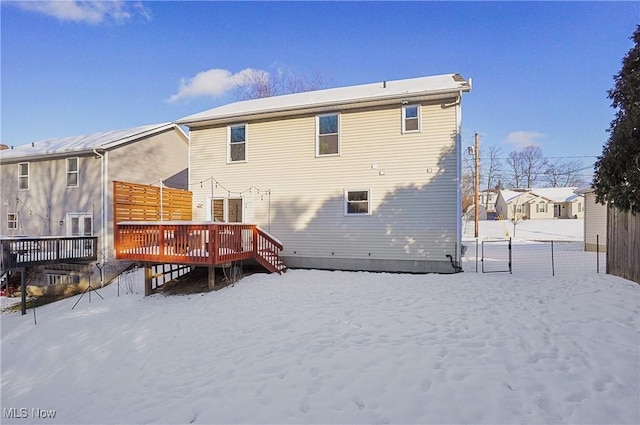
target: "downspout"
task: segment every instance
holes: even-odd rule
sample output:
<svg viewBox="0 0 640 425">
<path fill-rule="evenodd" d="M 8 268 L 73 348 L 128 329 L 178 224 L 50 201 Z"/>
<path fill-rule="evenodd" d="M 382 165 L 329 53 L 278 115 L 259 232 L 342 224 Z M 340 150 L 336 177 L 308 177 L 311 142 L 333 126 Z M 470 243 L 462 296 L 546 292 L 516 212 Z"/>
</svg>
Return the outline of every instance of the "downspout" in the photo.
<svg viewBox="0 0 640 425">
<path fill-rule="evenodd" d="M 105 163 L 106 159 L 105 154 L 101 154 L 95 149 L 93 149 L 93 153 L 100 158 L 101 162 L 101 195 L 100 193 L 101 201 L 101 240 L 102 250 L 101 261 L 104 265 L 106 256 L 107 248 L 107 241 L 106 218 L 106 214 L 107 212 L 105 196 L 106 196 L 106 179 L 105 171 L 106 167 Z"/>
<path fill-rule="evenodd" d="M 462 180 L 461 176 L 462 170 L 462 146 L 461 123 L 461 113 L 462 91 L 459 91 L 459 99 L 455 106 L 456 116 L 456 125 L 457 129 L 456 136 L 456 179 L 457 183 L 456 192 L 456 251 L 454 254 L 457 264 L 461 265 L 462 233 L 462 187 L 461 189 Z"/>
</svg>

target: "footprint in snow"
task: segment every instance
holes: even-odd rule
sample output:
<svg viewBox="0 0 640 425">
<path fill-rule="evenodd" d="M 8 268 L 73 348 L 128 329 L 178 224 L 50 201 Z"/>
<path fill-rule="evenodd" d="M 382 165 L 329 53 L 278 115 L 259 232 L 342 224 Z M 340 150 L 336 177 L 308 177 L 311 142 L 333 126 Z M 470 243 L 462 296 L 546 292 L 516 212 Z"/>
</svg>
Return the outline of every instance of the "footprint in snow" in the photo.
<svg viewBox="0 0 640 425">
<path fill-rule="evenodd" d="M 424 393 L 425 392 L 429 391 L 432 385 L 432 381 L 430 379 L 426 378 L 422 380 L 421 385 L 421 389 Z"/>
<path fill-rule="evenodd" d="M 365 407 L 365 403 L 358 397 L 356 397 L 352 399 L 352 400 L 359 410 L 363 411 Z"/>
</svg>

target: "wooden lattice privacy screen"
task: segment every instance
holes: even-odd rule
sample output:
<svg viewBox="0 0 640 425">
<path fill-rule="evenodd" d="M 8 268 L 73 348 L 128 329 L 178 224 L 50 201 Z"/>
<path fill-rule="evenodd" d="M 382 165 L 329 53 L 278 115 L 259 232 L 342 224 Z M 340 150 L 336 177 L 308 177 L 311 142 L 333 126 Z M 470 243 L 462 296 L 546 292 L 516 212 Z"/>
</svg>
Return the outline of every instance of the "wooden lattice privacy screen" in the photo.
<svg viewBox="0 0 640 425">
<path fill-rule="evenodd" d="M 190 191 L 153 186 L 117 181 L 113 181 L 114 205 L 114 222 L 131 221 L 161 221 L 192 220 L 192 192 Z"/>
</svg>

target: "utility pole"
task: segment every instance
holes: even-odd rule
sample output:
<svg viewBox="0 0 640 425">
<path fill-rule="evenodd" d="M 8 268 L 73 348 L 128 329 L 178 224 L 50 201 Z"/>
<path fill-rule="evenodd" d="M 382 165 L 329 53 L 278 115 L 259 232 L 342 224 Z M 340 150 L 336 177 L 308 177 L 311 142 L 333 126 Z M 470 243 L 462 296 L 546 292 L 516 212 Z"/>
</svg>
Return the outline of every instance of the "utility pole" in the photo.
<svg viewBox="0 0 640 425">
<path fill-rule="evenodd" d="M 475 133 L 475 142 L 474 151 L 475 161 L 474 196 L 474 216 L 475 221 L 474 232 L 474 237 L 478 239 L 479 231 L 479 180 L 479 137 L 478 133 Z"/>
</svg>

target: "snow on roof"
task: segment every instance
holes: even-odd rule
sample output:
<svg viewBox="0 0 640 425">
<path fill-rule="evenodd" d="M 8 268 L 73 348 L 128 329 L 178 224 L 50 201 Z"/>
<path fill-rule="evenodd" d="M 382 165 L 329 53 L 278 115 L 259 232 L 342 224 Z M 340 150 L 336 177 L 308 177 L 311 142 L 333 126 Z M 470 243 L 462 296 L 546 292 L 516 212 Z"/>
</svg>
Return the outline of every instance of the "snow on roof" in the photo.
<svg viewBox="0 0 640 425">
<path fill-rule="evenodd" d="M 572 201 L 578 197 L 574 192 L 577 187 L 557 187 L 555 188 L 537 188 L 532 190 L 532 193 L 538 196 L 554 202 L 568 202 Z"/>
<path fill-rule="evenodd" d="M 505 189 L 501 190 L 500 189 L 500 193 L 505 201 L 505 202 L 509 202 L 517 197 L 527 193 L 527 191 L 516 191 Z"/>
<path fill-rule="evenodd" d="M 555 188 L 542 188 L 526 189 L 523 191 L 517 191 L 505 189 L 500 191 L 505 202 L 509 202 L 519 196 L 525 193 L 529 193 L 534 196 L 543 198 L 553 202 L 570 202 L 580 196 L 576 191 L 577 187 L 557 187 Z"/>
<path fill-rule="evenodd" d="M 261 114 L 315 107 L 407 97 L 408 98 L 417 96 L 452 92 L 457 93 L 471 90 L 471 84 L 458 74 L 446 74 L 442 75 L 415 78 L 320 90 L 235 102 L 198 113 L 176 120 L 180 124 L 192 124 L 203 121 L 253 114 Z"/>
<path fill-rule="evenodd" d="M 86 135 L 48 139 L 0 151 L 0 158 L 3 162 L 8 160 L 74 153 L 90 152 L 94 149 L 107 150 L 140 138 L 149 136 L 174 127 L 182 131 L 173 123 L 168 122 L 125 129 L 108 131 Z"/>
<path fill-rule="evenodd" d="M 594 190 L 591 182 L 587 182 L 589 183 L 584 183 L 580 186 L 575 189 L 574 193 L 579 194 L 583 194 L 593 192 L 593 190 Z"/>
</svg>

